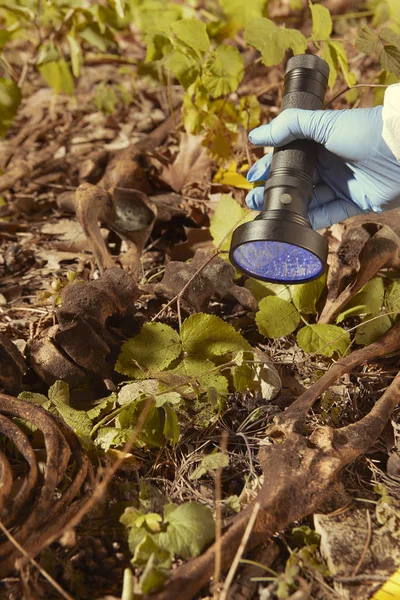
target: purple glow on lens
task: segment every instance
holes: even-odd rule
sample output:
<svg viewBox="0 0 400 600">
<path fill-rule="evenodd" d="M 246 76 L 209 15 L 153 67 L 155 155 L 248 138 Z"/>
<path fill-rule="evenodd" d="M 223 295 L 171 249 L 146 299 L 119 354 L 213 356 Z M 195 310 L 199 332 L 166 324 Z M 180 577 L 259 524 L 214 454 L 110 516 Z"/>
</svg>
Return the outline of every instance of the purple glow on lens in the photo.
<svg viewBox="0 0 400 600">
<path fill-rule="evenodd" d="M 320 259 L 310 251 L 295 245 L 283 242 L 269 241 L 255 241 L 242 244 L 234 250 L 233 258 L 238 267 L 255 277 L 259 277 L 271 280 L 293 282 L 307 280 L 315 277 L 323 271 L 323 265 Z"/>
</svg>

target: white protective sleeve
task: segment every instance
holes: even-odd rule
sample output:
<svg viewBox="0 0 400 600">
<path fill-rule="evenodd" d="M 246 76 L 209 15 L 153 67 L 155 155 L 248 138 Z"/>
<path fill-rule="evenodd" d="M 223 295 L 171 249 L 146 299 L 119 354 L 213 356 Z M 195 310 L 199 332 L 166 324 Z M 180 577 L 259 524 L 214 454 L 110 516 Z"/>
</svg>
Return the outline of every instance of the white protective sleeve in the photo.
<svg viewBox="0 0 400 600">
<path fill-rule="evenodd" d="M 400 83 L 389 86 L 385 92 L 383 109 L 382 113 L 383 123 L 383 129 L 382 134 L 383 138 L 397 159 L 400 161 Z"/>
</svg>

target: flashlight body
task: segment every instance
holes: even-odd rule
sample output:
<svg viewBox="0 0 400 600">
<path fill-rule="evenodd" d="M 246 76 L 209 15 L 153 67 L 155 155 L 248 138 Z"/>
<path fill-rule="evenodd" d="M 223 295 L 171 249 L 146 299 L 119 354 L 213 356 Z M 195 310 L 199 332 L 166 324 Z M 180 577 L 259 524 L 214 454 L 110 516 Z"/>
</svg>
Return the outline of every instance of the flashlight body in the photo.
<svg viewBox="0 0 400 600">
<path fill-rule="evenodd" d="M 286 213 L 294 213 L 308 220 L 308 208 L 312 197 L 313 185 L 313 176 L 318 148 L 318 144 L 311 140 L 296 140 L 291 143 L 274 150 L 269 177 L 265 183 L 264 194 L 264 211 L 282 210 Z M 285 77 L 284 90 L 282 101 L 282 111 L 291 108 L 296 108 L 313 110 L 322 109 L 329 75 L 329 68 L 326 62 L 314 55 L 297 55 L 288 61 Z"/>
<path fill-rule="evenodd" d="M 319 145 L 312 140 L 297 140 L 274 150 L 269 176 L 264 187 L 264 209 L 253 222 L 242 224 L 233 232 L 230 253 L 230 261 L 248 276 L 265 281 L 277 283 L 295 284 L 307 282 L 320 276 L 325 269 L 328 250 L 327 241 L 313 229 L 308 219 L 308 211 L 313 191 L 313 174 Z M 315 110 L 322 108 L 328 81 L 329 67 L 325 61 L 314 55 L 302 54 L 291 58 L 287 63 L 282 104 L 282 111 L 292 108 Z"/>
</svg>

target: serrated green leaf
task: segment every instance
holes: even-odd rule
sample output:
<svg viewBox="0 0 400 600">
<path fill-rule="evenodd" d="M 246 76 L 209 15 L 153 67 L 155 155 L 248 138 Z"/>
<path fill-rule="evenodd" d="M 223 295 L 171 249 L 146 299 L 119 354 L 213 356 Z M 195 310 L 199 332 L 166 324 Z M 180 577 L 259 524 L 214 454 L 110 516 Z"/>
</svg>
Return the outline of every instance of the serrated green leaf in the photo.
<svg viewBox="0 0 400 600">
<path fill-rule="evenodd" d="M 244 33 L 244 38 L 247 44 L 253 47 L 261 53 L 263 63 L 267 66 L 271 66 L 279 63 L 283 60 L 286 49 L 284 46 L 280 37 L 280 30 L 271 20 L 264 18 L 251 19 L 247 24 Z"/>
<path fill-rule="evenodd" d="M 143 394 L 151 396 L 156 394 L 158 390 L 158 379 L 148 379 L 145 380 L 134 382 L 123 386 L 118 393 L 118 404 L 122 406 L 130 403 L 138 399 Z"/>
<path fill-rule="evenodd" d="M 217 452 L 207 455 L 202 458 L 200 463 L 192 473 L 190 474 L 189 479 L 192 480 L 196 480 L 200 478 L 207 473 L 215 471 L 219 468 L 225 467 L 229 465 L 229 459 L 227 455 L 221 452 Z"/>
<path fill-rule="evenodd" d="M 118 448 L 122 446 L 131 438 L 134 433 L 134 429 L 129 430 L 127 429 L 122 430 L 122 429 L 115 427 L 103 427 L 98 430 L 96 439 L 94 443 L 101 448 L 106 452 L 111 447 L 116 447 Z"/>
<path fill-rule="evenodd" d="M 236 353 L 240 350 L 251 350 L 251 346 L 235 328 L 215 315 L 199 313 L 190 316 L 184 321 L 181 331 L 181 339 L 183 348 L 190 356 L 202 359 L 212 359 L 217 356 L 223 356 Z"/>
<path fill-rule="evenodd" d="M 62 418 L 77 435 L 85 447 L 88 447 L 93 424 L 86 411 L 81 410 L 77 410 L 71 407 L 69 403 L 70 396 L 69 393 L 69 386 L 65 382 L 58 380 L 49 389 L 48 395 L 51 402 L 55 407 Z"/>
<path fill-rule="evenodd" d="M 332 32 L 332 21 L 330 13 L 328 9 L 324 6 L 317 4 L 313 4 L 309 1 L 309 7 L 311 11 L 312 19 L 312 38 L 316 41 L 329 39 Z"/>
<path fill-rule="evenodd" d="M 212 97 L 215 98 L 234 92 L 237 88 L 242 79 L 244 71 L 244 63 L 243 58 L 238 49 L 232 46 L 223 45 L 218 47 L 211 57 L 205 62 L 204 69 L 204 73 L 202 79 L 203 84 Z"/>
<path fill-rule="evenodd" d="M 117 399 L 117 395 L 113 393 L 107 397 L 96 402 L 95 406 L 89 410 L 87 412 L 88 417 L 93 421 L 101 415 L 103 411 L 107 411 L 107 409 L 111 410 L 115 403 Z"/>
<path fill-rule="evenodd" d="M 164 404 L 163 409 L 165 417 L 163 432 L 165 437 L 172 445 L 176 445 L 178 443 L 180 435 L 180 429 L 179 425 L 178 418 L 173 408 L 169 404 Z"/>
<path fill-rule="evenodd" d="M 155 398 L 156 406 L 158 407 L 162 407 L 165 405 L 175 405 L 179 404 L 182 400 L 182 396 L 179 393 L 175 392 L 165 392 L 165 393 L 157 395 Z"/>
<path fill-rule="evenodd" d="M 283 60 L 285 53 L 288 48 L 292 48 L 296 54 L 304 52 L 306 48 L 306 40 L 299 30 L 287 29 L 281 29 L 274 24 L 271 20 L 265 18 L 251 19 L 246 26 L 244 36 L 246 43 L 253 47 L 261 53 L 263 62 L 267 66 L 272 66 L 279 63 Z"/>
<path fill-rule="evenodd" d="M 379 54 L 379 61 L 383 68 L 399 77 L 400 77 L 400 49 L 393 45 L 385 45 L 382 49 Z"/>
<path fill-rule="evenodd" d="M 182 8 L 179 4 L 171 2 L 166 3 L 165 0 L 147 0 L 141 4 L 137 13 L 137 19 L 139 28 L 140 28 L 144 34 L 153 29 L 166 30 L 173 23 L 182 17 Z"/>
<path fill-rule="evenodd" d="M 178 20 L 171 24 L 171 29 L 178 40 L 193 51 L 200 57 L 209 50 L 210 43 L 205 24 L 198 19 L 192 18 Z"/>
<path fill-rule="evenodd" d="M 200 65 L 198 61 L 189 56 L 181 50 L 176 49 L 171 52 L 168 55 L 165 62 L 166 67 L 170 70 L 184 88 L 187 89 L 195 82 L 200 73 Z"/>
<path fill-rule="evenodd" d="M 395 46 L 400 49 L 400 35 L 393 29 L 389 27 L 383 27 L 379 32 L 379 38 L 385 42 Z"/>
<path fill-rule="evenodd" d="M 340 313 L 335 321 L 338 323 L 342 322 L 346 317 L 361 315 L 368 315 L 373 316 L 379 312 L 383 303 L 384 293 L 384 285 L 382 279 L 379 277 L 375 277 L 368 282 L 345 306 L 345 310 Z"/>
<path fill-rule="evenodd" d="M 297 334 L 297 342 L 302 349 L 309 353 L 317 353 L 325 356 L 330 357 L 336 354 L 342 356 L 347 350 L 350 343 L 350 336 L 348 332 L 341 328 L 334 325 L 322 324 L 313 324 L 302 328 Z"/>
<path fill-rule="evenodd" d="M 48 402 L 48 398 L 44 395 L 43 394 L 26 391 L 19 393 L 18 398 L 20 399 L 35 405 L 41 406 L 46 402 Z"/>
<path fill-rule="evenodd" d="M 268 296 L 260 301 L 259 305 L 259 309 L 256 315 L 256 323 L 260 333 L 270 338 L 279 338 L 290 334 L 296 329 L 300 322 L 300 315 L 292 303 L 275 296 Z"/>
<path fill-rule="evenodd" d="M 127 375 L 133 378 L 142 379 L 146 378 L 146 373 L 153 371 L 162 371 L 170 365 L 172 361 L 179 357 L 181 350 L 181 346 L 179 336 L 171 327 L 161 323 L 146 323 L 142 328 L 139 334 L 122 345 L 121 351 L 115 368 L 117 372 Z"/>
<path fill-rule="evenodd" d="M 171 373 L 176 374 L 182 374 L 187 378 L 183 385 L 188 386 L 182 392 L 183 395 L 188 394 L 188 389 L 192 394 L 194 388 L 202 387 L 202 391 L 206 391 L 212 388 L 220 397 L 225 397 L 228 393 L 228 380 L 215 369 L 215 364 L 209 360 L 190 357 L 185 357 Z"/>
<path fill-rule="evenodd" d="M 10 79 L 6 79 L 0 76 L 0 136 L 4 138 L 12 124 L 21 102 L 21 93 L 20 88 Z"/>
<path fill-rule="evenodd" d="M 221 250 L 229 250 L 233 231 L 236 226 L 254 218 L 254 215 L 251 215 L 249 210 L 241 207 L 234 199 L 231 195 L 222 194 L 216 209 L 210 220 L 210 232 L 216 247 L 224 240 L 223 244 L 221 246 Z"/>
<path fill-rule="evenodd" d="M 290 302 L 291 300 L 291 293 L 290 286 L 285 285 L 281 284 L 275 284 L 261 281 L 250 278 L 248 278 L 245 283 L 245 287 L 251 291 L 255 298 L 259 302 L 263 298 L 270 296 L 276 296 L 281 298 Z"/>
<path fill-rule="evenodd" d="M 378 35 L 371 29 L 365 25 L 362 25 L 358 36 L 355 41 L 355 47 L 361 52 L 368 54 L 377 53 L 380 49 L 381 43 Z"/>
<path fill-rule="evenodd" d="M 79 77 L 80 75 L 81 67 L 83 59 L 81 48 L 74 35 L 70 34 L 66 36 L 70 49 L 72 72 L 75 77 Z"/>
<path fill-rule="evenodd" d="M 219 3 L 226 16 L 235 24 L 240 28 L 243 28 L 250 19 L 263 17 L 269 0 L 248 0 L 244 3 L 243 0 L 219 0 Z"/>
<path fill-rule="evenodd" d="M 400 280 L 398 279 L 392 282 L 388 287 L 385 294 L 384 301 L 384 305 L 388 313 L 395 313 L 390 315 L 393 320 L 398 312 L 400 314 Z"/>
<path fill-rule="evenodd" d="M 280 37 L 283 44 L 287 49 L 291 49 L 295 55 L 304 53 L 307 48 L 307 41 L 303 34 L 299 30 L 283 28 L 284 29 L 279 29 L 280 33 Z"/>
<path fill-rule="evenodd" d="M 215 525 L 211 510 L 204 506 L 195 502 L 187 502 L 178 506 L 172 505 L 166 505 L 164 508 L 164 522 L 168 523 L 166 531 L 157 535 L 156 542 L 160 547 L 177 555 L 185 559 L 197 556 L 211 543 L 214 538 Z"/>
<path fill-rule="evenodd" d="M 293 304 L 297 308 L 299 312 L 306 314 L 316 314 L 316 304 L 320 297 L 324 289 L 326 280 L 326 275 L 325 273 L 315 280 L 307 283 L 290 286 L 290 292 Z"/>
<path fill-rule="evenodd" d="M 355 338 L 355 342 L 360 345 L 368 345 L 376 341 L 392 328 L 393 323 L 389 315 L 382 314 L 377 316 L 372 320 L 368 317 L 364 319 L 365 323 L 361 323 L 357 328 Z"/>
</svg>

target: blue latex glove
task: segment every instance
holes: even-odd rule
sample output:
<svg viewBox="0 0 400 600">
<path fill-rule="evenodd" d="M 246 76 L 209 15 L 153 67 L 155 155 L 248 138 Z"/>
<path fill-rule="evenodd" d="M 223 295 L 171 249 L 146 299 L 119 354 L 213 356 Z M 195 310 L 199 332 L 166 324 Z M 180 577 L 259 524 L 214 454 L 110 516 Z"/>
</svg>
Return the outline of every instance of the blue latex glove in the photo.
<svg viewBox="0 0 400 600">
<path fill-rule="evenodd" d="M 250 141 L 256 145 L 279 147 L 297 139 L 312 139 L 324 146 L 319 149 L 314 178 L 314 190 L 309 212 L 310 222 L 314 229 L 320 229 L 361 213 L 376 212 L 395 207 L 400 197 L 400 163 L 393 154 L 382 137 L 382 106 L 368 109 L 357 109 L 333 111 L 289 109 L 285 110 L 269 124 L 254 129 L 249 136 Z M 266 155 L 252 166 L 247 176 L 248 182 L 256 182 L 267 178 L 270 168 L 272 153 Z M 249 207 L 256 210 L 263 210 L 263 186 L 249 192 L 245 200 Z"/>
</svg>

